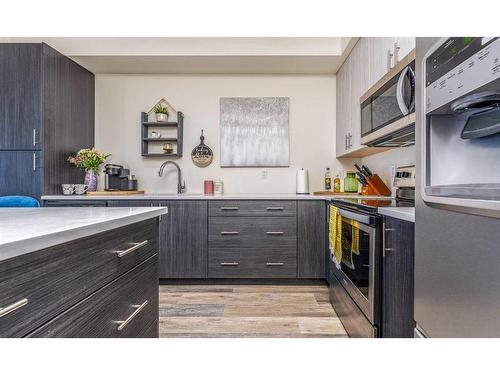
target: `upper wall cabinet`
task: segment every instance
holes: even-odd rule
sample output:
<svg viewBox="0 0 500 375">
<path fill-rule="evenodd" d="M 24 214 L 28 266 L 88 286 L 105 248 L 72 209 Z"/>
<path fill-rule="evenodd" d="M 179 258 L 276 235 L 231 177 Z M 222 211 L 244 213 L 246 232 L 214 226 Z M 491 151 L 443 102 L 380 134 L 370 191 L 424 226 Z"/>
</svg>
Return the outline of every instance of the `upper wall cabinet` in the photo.
<svg viewBox="0 0 500 375">
<path fill-rule="evenodd" d="M 415 38 L 399 37 L 397 38 L 360 38 L 348 57 L 337 73 L 336 118 L 336 156 L 340 158 L 345 157 L 361 157 L 383 151 L 381 148 L 374 148 L 361 145 L 361 122 L 360 97 L 389 71 L 403 57 L 415 48 Z"/>
<path fill-rule="evenodd" d="M 44 194 L 59 194 L 61 183 L 82 183 L 84 174 L 67 162 L 67 157 L 82 148 L 92 147 L 94 143 L 94 74 L 44 43 L 2 43 L 0 49 L 0 160 L 11 161 L 9 168 L 0 168 L 0 195 L 9 194 L 24 194 L 38 198 Z"/>
<path fill-rule="evenodd" d="M 42 44 L 0 44 L 0 150 L 14 150 L 18 149 L 29 150 L 39 149 L 42 112 L 41 108 L 42 86 Z"/>
</svg>

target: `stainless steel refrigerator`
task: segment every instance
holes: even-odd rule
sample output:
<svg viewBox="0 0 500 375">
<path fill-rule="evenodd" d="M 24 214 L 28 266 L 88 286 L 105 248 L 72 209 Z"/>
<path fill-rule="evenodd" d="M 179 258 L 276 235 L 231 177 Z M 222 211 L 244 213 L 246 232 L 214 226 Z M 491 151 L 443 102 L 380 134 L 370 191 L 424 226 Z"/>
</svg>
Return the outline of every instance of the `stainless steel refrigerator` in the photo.
<svg viewBox="0 0 500 375">
<path fill-rule="evenodd" d="M 416 217 L 415 280 L 415 306 L 416 336 L 433 337 L 500 337 L 500 39 L 491 38 L 462 37 L 458 38 L 416 38 L 416 114 L 417 160 Z"/>
</svg>

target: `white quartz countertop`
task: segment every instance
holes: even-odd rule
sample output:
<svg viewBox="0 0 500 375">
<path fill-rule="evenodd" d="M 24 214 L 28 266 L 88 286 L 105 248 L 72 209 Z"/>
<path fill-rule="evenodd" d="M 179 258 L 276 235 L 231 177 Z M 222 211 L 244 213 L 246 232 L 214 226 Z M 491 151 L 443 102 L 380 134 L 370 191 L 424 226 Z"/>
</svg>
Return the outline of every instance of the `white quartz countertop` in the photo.
<svg viewBox="0 0 500 375">
<path fill-rule="evenodd" d="M 49 195 L 41 196 L 42 200 L 327 200 L 343 198 L 357 198 L 361 197 L 365 199 L 388 198 L 377 196 L 364 196 L 349 194 L 341 194 L 330 196 L 317 196 L 310 194 L 305 195 L 289 194 L 243 194 L 233 195 L 211 196 L 200 194 L 161 194 L 115 195 Z"/>
<path fill-rule="evenodd" d="M 411 222 L 415 222 L 415 208 L 413 207 L 380 207 L 379 206 L 378 211 L 381 215 L 384 215 Z"/>
<path fill-rule="evenodd" d="M 156 217 L 168 213 L 168 209 L 163 207 L 48 207 L 46 208 L 0 208 L 0 261 L 31 252 L 77 239 Z"/>
</svg>

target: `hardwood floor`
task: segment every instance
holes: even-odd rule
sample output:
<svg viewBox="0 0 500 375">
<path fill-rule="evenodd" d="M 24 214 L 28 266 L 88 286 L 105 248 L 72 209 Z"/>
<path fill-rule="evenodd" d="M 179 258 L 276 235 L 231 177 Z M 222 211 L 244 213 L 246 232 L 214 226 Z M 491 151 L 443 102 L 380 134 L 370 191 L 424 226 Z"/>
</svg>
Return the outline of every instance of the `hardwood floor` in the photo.
<svg viewBox="0 0 500 375">
<path fill-rule="evenodd" d="M 294 337 L 298 338 L 317 337 L 336 337 L 345 338 L 347 335 L 339 319 L 329 302 L 328 289 L 326 285 L 160 285 L 160 337 Z"/>
</svg>

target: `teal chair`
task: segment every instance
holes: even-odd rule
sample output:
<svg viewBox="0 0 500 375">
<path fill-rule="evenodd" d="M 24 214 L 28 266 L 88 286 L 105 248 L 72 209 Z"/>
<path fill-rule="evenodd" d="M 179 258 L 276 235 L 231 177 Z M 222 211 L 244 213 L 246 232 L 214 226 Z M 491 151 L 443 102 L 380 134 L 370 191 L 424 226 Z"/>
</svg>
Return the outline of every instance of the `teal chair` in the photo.
<svg viewBox="0 0 500 375">
<path fill-rule="evenodd" d="M 2 196 L 4 197 L 0 197 L 0 208 L 3 207 L 40 207 L 40 205 L 39 201 L 33 198 L 25 196 Z"/>
</svg>

